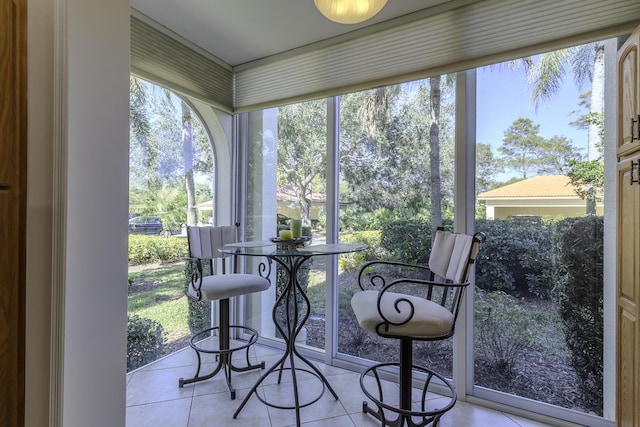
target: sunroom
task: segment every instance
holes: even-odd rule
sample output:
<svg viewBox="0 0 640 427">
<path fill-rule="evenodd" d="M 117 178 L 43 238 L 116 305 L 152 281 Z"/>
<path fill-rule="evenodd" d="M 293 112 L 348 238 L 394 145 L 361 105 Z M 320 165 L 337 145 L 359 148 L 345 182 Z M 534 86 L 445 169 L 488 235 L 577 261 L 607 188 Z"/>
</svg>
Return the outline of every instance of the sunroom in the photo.
<svg viewBox="0 0 640 427">
<path fill-rule="evenodd" d="M 488 74 L 508 72 L 510 64 L 538 61 L 542 54 L 586 46 L 601 48 L 603 71 L 603 146 L 605 214 L 597 221 L 606 241 L 616 241 L 611 225 L 615 220 L 615 204 L 607 211 L 607 200 L 615 200 L 615 174 L 616 60 L 617 48 L 640 22 L 640 5 L 635 1 L 464 1 L 450 0 L 417 12 L 250 62 L 229 64 L 168 28 L 169 17 L 152 19 L 153 2 L 133 1 L 130 16 L 130 72 L 133 79 L 171 94 L 174 107 L 183 102 L 198 126 L 212 166 L 203 168 L 198 183 L 209 188 L 195 204 L 213 200 L 211 223 L 220 225 L 239 223 L 244 240 L 264 240 L 278 233 L 278 188 L 285 185 L 297 186 L 302 194 L 322 194 L 324 205 L 313 223 L 302 198 L 299 202 L 301 219 L 313 238 L 327 242 L 354 241 L 367 243 L 374 257 L 383 249 L 406 256 L 397 234 L 409 233 L 411 239 L 439 221 L 457 232 L 472 233 L 484 226 L 488 233 L 500 231 L 494 223 L 480 221 L 476 196 L 482 184 L 480 155 L 485 153 L 477 130 L 487 123 L 502 123 L 484 102 L 491 97 L 510 102 L 503 92 L 487 93 Z M 419 352 L 436 353 L 444 373 L 456 386 L 460 406 L 467 411 L 490 411 L 477 425 L 615 425 L 615 407 L 615 244 L 603 245 L 601 348 L 598 396 L 587 395 L 595 389 L 580 388 L 563 333 L 545 328 L 563 328 L 557 317 L 555 326 L 542 322 L 545 311 L 509 310 L 532 295 L 559 305 L 548 277 L 480 286 L 466 295 L 456 334 L 447 346 L 421 348 Z M 357 373 L 383 356 L 373 356 L 343 311 L 349 306 L 342 291 L 363 259 L 353 256 L 332 256 L 310 266 L 308 287 L 314 291 L 314 311 L 302 347 L 306 356 L 354 381 L 352 386 L 358 388 Z M 67 388 L 90 370 L 89 354 L 68 356 L 83 342 L 69 323 L 87 314 L 76 307 L 82 295 L 74 281 L 64 286 L 66 323 L 53 333 L 53 340 L 72 337 L 64 342 L 64 385 L 60 390 L 66 405 L 79 393 Z M 261 336 L 257 353 L 268 358 L 282 349 L 282 342 L 270 323 L 272 293 L 238 299 L 233 308 L 235 320 L 258 329 Z M 185 368 L 188 348 L 128 373 L 127 384 L 163 369 Z M 505 332 L 513 348 L 524 348 L 504 371 L 505 356 L 477 338 L 507 329 L 523 319 L 531 320 Z M 136 425 L 155 410 L 140 396 L 145 390 L 136 388 L 136 397 L 127 396 L 127 425 Z M 181 395 L 175 378 L 176 391 L 167 391 L 167 405 L 207 405 L 205 397 L 214 394 L 194 388 L 188 397 Z M 541 231 L 538 224 L 527 224 L 519 232 L 540 237 L 539 246 L 547 249 L 553 246 L 547 230 L 561 228 L 557 222 Z M 530 255 L 527 272 L 548 268 L 551 262 L 533 248 L 517 247 Z M 70 278 L 85 278 L 76 239 L 67 240 L 76 251 L 67 272 Z M 440 157 L 427 168 L 433 148 L 432 123 L 439 125 Z M 338 422 L 339 414 L 326 418 L 307 418 L 311 426 Z M 271 415 L 270 425 L 293 425 L 296 421 Z M 433 194 L 432 170 L 440 169 L 439 193 Z M 302 139 L 317 156 L 308 161 L 300 149 Z M 241 419 L 215 419 L 215 425 L 241 425 Z M 66 416 L 84 419 L 87 411 L 69 409 Z M 487 247 L 489 261 L 504 242 Z M 498 306 L 505 310 L 497 320 L 489 315 Z M 555 376 L 558 384 L 543 388 L 541 383 Z M 124 207 L 122 197 L 112 193 L 120 212 Z M 367 117 L 364 106 L 383 107 Z M 248 273 L 258 270 L 249 260 L 243 265 Z M 302 188 L 301 172 L 307 173 L 309 187 Z M 345 425 L 361 425 L 348 413 Z M 183 425 L 199 425 L 197 413 Z M 70 201 L 75 201 L 74 184 L 69 179 Z M 69 177 L 83 175 L 70 166 Z M 433 219 L 436 196 L 440 216 Z M 75 372 L 70 369 L 72 359 L 80 362 Z M 436 92 L 439 115 L 433 117 Z M 255 399 L 248 406 L 263 406 Z M 566 368 L 575 372 L 563 377 Z"/>
</svg>

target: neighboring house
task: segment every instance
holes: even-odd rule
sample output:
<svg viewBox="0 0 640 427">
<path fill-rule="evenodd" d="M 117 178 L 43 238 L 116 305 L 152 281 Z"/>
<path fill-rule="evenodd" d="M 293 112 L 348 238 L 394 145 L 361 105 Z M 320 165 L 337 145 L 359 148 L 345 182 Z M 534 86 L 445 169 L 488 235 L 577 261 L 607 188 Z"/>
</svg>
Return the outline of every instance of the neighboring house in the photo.
<svg viewBox="0 0 640 427">
<path fill-rule="evenodd" d="M 288 218 L 300 218 L 300 207 L 292 185 L 284 185 L 286 186 L 279 187 L 277 193 L 277 213 L 285 216 Z M 320 216 L 324 209 L 326 202 L 326 197 L 324 194 L 313 192 L 311 195 L 311 207 L 310 218 L 313 222 L 319 220 Z"/>
<path fill-rule="evenodd" d="M 276 198 L 277 202 L 277 213 L 287 218 L 300 218 L 300 209 L 293 187 L 289 185 L 278 187 Z M 319 220 L 321 214 L 324 210 L 326 202 L 326 197 L 324 194 L 313 192 L 311 202 L 311 220 L 315 221 Z M 209 200 L 195 205 L 198 212 L 198 219 L 203 223 L 211 223 L 213 208 L 213 201 Z"/>
<path fill-rule="evenodd" d="M 586 215 L 586 201 L 578 196 L 568 177 L 563 175 L 552 175 L 548 176 L 538 176 L 520 181 L 479 194 L 477 198 L 479 202 L 484 202 L 486 207 L 485 219 L 506 219 L 512 216 L 529 215 L 535 215 L 544 218 L 562 218 Z M 597 202 L 596 211 L 597 215 L 603 215 L 603 202 Z"/>
</svg>

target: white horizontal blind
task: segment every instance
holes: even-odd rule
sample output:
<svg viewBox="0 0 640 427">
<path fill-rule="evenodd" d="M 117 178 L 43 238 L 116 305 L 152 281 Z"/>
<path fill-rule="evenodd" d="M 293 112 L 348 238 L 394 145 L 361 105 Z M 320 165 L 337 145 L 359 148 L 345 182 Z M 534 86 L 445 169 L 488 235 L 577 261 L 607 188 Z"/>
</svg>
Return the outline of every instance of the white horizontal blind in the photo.
<svg viewBox="0 0 640 427">
<path fill-rule="evenodd" d="M 190 96 L 226 111 L 233 111 L 233 72 L 230 66 L 225 66 L 193 48 L 181 42 L 174 36 L 168 35 L 138 17 L 131 15 L 130 31 L 131 37 L 130 43 L 131 67 L 132 72 L 144 78 L 169 88 L 184 95 Z"/>
<path fill-rule="evenodd" d="M 240 66 L 235 68 L 236 85 L 235 112 L 241 112 L 308 98 L 325 96 L 445 73 L 463 70 L 554 49 L 630 33 L 640 22 L 640 0 L 484 0 L 455 8 L 402 25 L 392 27 L 354 39 L 332 44 L 324 43 Z"/>
</svg>

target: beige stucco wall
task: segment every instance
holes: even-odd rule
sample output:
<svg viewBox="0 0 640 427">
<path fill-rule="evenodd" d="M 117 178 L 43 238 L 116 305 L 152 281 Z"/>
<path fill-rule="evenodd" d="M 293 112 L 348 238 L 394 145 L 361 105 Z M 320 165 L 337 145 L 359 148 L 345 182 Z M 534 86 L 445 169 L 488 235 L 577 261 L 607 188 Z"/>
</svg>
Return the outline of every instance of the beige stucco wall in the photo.
<svg viewBox="0 0 640 427">
<path fill-rule="evenodd" d="M 289 218 L 300 218 L 300 208 L 296 202 L 290 202 L 279 201 L 277 204 L 277 213 L 287 216 Z M 311 220 L 318 220 L 320 216 L 324 209 L 324 204 L 319 204 L 313 203 L 311 207 L 311 211 L 310 216 Z"/>
<path fill-rule="evenodd" d="M 538 215 L 545 219 L 557 219 L 582 216 L 586 215 L 586 208 L 582 206 L 580 207 L 547 207 L 549 208 L 541 207 L 534 208 L 518 207 L 494 207 L 494 214 L 492 218 L 487 217 L 487 219 L 506 219 L 512 215 Z M 596 214 L 602 216 L 604 211 L 602 207 L 596 207 Z"/>
<path fill-rule="evenodd" d="M 484 201 L 486 208 L 485 219 L 506 219 L 511 215 L 538 215 L 546 219 L 556 219 L 580 216 L 586 215 L 586 202 L 579 199 L 573 199 L 549 198 L 551 199 L 493 200 L 488 200 Z M 596 215 L 604 215 L 604 207 L 602 203 L 598 203 L 596 207 Z"/>
</svg>

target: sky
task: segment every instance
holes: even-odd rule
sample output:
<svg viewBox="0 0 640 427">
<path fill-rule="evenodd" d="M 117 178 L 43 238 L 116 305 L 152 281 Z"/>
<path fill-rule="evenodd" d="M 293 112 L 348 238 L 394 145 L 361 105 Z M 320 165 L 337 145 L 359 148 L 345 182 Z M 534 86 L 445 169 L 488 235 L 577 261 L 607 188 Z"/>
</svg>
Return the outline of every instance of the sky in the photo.
<svg viewBox="0 0 640 427">
<path fill-rule="evenodd" d="M 531 102 L 531 91 L 524 70 L 511 70 L 504 66 L 496 66 L 480 68 L 477 72 L 477 130 L 476 139 L 478 143 L 489 143 L 495 155 L 499 155 L 497 148 L 501 145 L 505 130 L 517 119 L 521 117 L 528 118 L 540 126 L 539 135 L 547 139 L 556 135 L 567 137 L 575 147 L 582 149 L 581 153 L 586 156 L 587 138 L 587 131 L 578 129 L 568 124 L 577 118 L 571 112 L 578 109 L 579 97 L 580 93 L 586 92 L 589 88 L 578 89 L 571 75 L 567 76 L 560 90 L 552 100 L 539 104 L 537 111 Z M 514 175 L 508 174 L 501 174 L 497 177 L 499 181 L 507 180 Z"/>
</svg>

